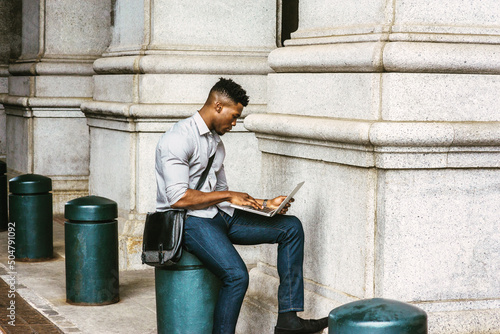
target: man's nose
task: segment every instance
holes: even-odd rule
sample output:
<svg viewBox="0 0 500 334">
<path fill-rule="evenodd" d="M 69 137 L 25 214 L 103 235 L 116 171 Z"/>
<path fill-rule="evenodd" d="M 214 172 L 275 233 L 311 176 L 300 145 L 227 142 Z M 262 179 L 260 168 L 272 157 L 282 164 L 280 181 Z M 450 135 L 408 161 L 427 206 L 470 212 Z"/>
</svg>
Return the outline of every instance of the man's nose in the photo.
<svg viewBox="0 0 500 334">
<path fill-rule="evenodd" d="M 232 120 L 234 121 L 230 124 L 233 126 L 237 125 L 236 124 L 236 120 Z"/>
</svg>

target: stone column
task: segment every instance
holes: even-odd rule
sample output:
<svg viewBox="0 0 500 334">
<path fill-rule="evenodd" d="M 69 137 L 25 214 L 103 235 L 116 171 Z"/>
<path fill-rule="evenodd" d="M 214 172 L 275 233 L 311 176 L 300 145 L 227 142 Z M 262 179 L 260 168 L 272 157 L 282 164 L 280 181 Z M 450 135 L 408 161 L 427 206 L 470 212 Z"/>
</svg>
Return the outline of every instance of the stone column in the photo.
<svg viewBox="0 0 500 334">
<path fill-rule="evenodd" d="M 300 2 L 299 28 L 284 45 L 270 54 L 269 63 L 274 71 L 268 78 L 268 113 L 251 115 L 244 121 L 247 129 L 256 132 L 262 154 L 263 178 L 267 189 L 281 189 L 284 193 L 297 182 L 306 180 L 291 211 L 303 218 L 306 234 L 305 274 L 306 280 L 306 308 L 311 315 L 323 316 L 340 304 L 363 298 L 382 297 L 413 303 L 428 311 L 430 333 L 497 333 L 500 320 L 500 265 L 500 236 L 498 206 L 500 195 L 500 114 L 498 110 L 500 81 L 500 5 L 496 0 L 478 1 L 355 1 L 304 0 Z M 258 266 L 251 271 L 251 285 L 245 310 L 249 323 L 267 323 L 277 306 L 270 302 L 278 282 L 275 272 L 274 254 L 264 253 Z"/>
<path fill-rule="evenodd" d="M 12 0 L 5 0 L 0 3 L 0 12 L 2 19 L 0 22 L 0 158 L 5 159 L 7 146 L 6 143 L 7 138 L 6 133 L 6 120 L 5 109 L 2 102 L 8 95 L 8 80 L 9 74 L 8 69 L 9 59 L 19 57 L 21 46 L 21 27 L 20 2 Z"/>
<path fill-rule="evenodd" d="M 7 119 L 7 165 L 17 173 L 38 173 L 49 177 L 53 180 L 54 213 L 63 213 L 64 203 L 70 199 L 88 194 L 88 175 L 89 155 L 88 130 L 85 117 L 80 110 L 80 103 L 91 98 L 93 89 L 92 76 L 94 72 L 92 68 L 93 61 L 102 53 L 109 44 L 110 2 L 95 0 L 79 2 L 67 0 L 36 0 L 22 2 L 22 52 L 20 57 L 9 66 L 9 79 L 8 96 L 3 98 Z"/>
<path fill-rule="evenodd" d="M 251 100 L 244 114 L 264 112 L 266 100 L 266 76 L 270 69 L 267 63 L 267 56 L 276 46 L 276 4 L 265 0 L 251 1 L 188 1 L 131 1 L 117 0 L 114 7 L 115 17 L 112 42 L 104 56 L 94 62 L 94 70 L 99 74 L 94 77 L 95 91 L 93 101 L 82 104 L 90 129 L 90 193 L 113 199 L 118 203 L 120 227 L 120 265 L 122 269 L 142 268 L 140 257 L 145 213 L 155 210 L 156 188 L 154 169 L 154 157 L 156 144 L 161 134 L 179 120 L 191 116 L 202 106 L 212 85 L 222 76 L 231 77 L 246 89 Z M 260 157 L 255 137 L 239 123 L 233 132 L 223 137 L 227 153 L 226 168 L 231 188 L 255 193 L 259 191 Z"/>
</svg>

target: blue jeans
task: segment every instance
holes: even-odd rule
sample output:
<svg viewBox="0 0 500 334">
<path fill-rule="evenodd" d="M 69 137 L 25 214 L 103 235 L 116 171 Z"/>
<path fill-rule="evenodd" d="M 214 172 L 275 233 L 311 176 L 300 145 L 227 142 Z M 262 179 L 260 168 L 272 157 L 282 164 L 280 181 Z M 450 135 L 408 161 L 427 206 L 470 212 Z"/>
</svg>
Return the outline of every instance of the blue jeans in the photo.
<svg viewBox="0 0 500 334">
<path fill-rule="evenodd" d="M 300 220 L 293 216 L 283 215 L 276 215 L 271 218 L 236 210 L 232 217 L 219 210 L 218 214 L 213 218 L 203 218 L 188 216 L 185 223 L 184 244 L 187 250 L 197 256 L 204 265 L 221 280 L 222 284 L 214 314 L 214 324 L 213 333 L 222 334 L 230 334 L 234 333 L 241 306 L 248 286 L 249 278 L 247 267 L 232 244 L 246 245 L 267 244 L 279 243 L 278 252 L 277 268 L 280 279 L 278 295 L 279 312 L 296 311 L 303 311 L 304 301 L 303 269 L 304 233 Z"/>
</svg>

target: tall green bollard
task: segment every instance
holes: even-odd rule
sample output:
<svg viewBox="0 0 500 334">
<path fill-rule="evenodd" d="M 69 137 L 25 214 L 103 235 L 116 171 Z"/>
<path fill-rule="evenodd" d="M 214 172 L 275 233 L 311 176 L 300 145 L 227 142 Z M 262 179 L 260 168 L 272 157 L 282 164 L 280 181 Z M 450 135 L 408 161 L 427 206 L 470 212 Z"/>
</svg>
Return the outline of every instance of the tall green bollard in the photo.
<svg viewBox="0 0 500 334">
<path fill-rule="evenodd" d="M 160 334 L 211 334 L 213 325 L 213 316 L 215 305 L 217 301 L 220 287 L 220 281 L 209 271 L 202 264 L 197 257 L 190 253 L 184 251 L 181 259 L 176 265 L 162 268 L 155 267 L 156 308 L 157 310 L 157 332 Z"/>
<path fill-rule="evenodd" d="M 422 310 L 409 304 L 389 299 L 375 298 L 352 302 L 333 309 L 329 315 L 329 334 L 427 334 L 427 314 Z"/>
<path fill-rule="evenodd" d="M 7 171 L 7 167 L 6 162 L 0 161 L 0 231 L 6 231 L 8 226 L 7 195 L 7 177 L 5 174 Z"/>
<path fill-rule="evenodd" d="M 25 174 L 9 180 L 9 188 L 11 193 L 9 196 L 9 218 L 10 223 L 15 229 L 15 258 L 19 261 L 43 261 L 53 258 L 53 219 L 52 196 L 50 192 L 52 189 L 52 182 L 50 178 L 41 175 L 33 174 Z"/>
<path fill-rule="evenodd" d="M 66 279 L 66 301 L 71 304 L 80 305 L 105 305 L 119 302 L 118 240 L 117 203 L 106 198 L 95 196 L 88 196 L 71 200 L 65 204 L 65 218 L 69 221 L 65 221 L 65 257 Z"/>
</svg>

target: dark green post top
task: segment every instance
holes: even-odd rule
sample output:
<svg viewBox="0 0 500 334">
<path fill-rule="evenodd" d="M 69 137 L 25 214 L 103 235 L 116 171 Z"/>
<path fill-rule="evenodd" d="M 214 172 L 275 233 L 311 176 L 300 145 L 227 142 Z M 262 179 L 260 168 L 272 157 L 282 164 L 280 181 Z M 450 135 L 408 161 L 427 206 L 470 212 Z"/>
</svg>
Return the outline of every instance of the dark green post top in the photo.
<svg viewBox="0 0 500 334">
<path fill-rule="evenodd" d="M 12 194 L 33 194 L 46 193 L 52 190 L 52 180 L 49 178 L 41 175 L 35 174 L 26 174 L 13 178 L 9 180 L 9 189 Z"/>
<path fill-rule="evenodd" d="M 401 333 L 410 334 L 416 334 L 427 333 L 427 316 L 425 312 L 419 308 L 412 305 L 394 300 L 379 298 L 373 298 L 352 302 L 333 309 L 330 313 L 329 318 L 329 324 L 333 327 L 329 333 L 339 333 L 380 334 L 378 333 L 391 334 Z"/>
<path fill-rule="evenodd" d="M 113 220 L 118 216 L 117 209 L 117 203 L 109 199 L 97 196 L 88 196 L 82 197 L 70 201 L 65 204 L 65 218 L 72 221 L 83 221 L 87 222 L 98 221 L 106 221 Z"/>
<path fill-rule="evenodd" d="M 5 162 L 1 161 L 0 162 L 0 174 L 5 174 L 7 171 L 7 164 Z"/>
</svg>

